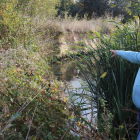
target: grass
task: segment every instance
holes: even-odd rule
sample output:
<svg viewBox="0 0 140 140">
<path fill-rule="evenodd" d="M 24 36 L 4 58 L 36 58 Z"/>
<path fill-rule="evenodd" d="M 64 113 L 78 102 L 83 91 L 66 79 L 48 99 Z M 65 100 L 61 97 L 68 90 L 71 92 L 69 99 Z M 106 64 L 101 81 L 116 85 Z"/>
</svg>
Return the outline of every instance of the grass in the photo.
<svg viewBox="0 0 140 140">
<path fill-rule="evenodd" d="M 79 20 L 75 18 L 67 17 L 64 19 L 60 19 L 58 18 L 49 20 L 45 19 L 44 19 L 37 23 L 38 19 L 35 19 L 35 21 L 33 21 L 35 27 L 37 27 L 34 32 L 37 36 L 36 41 L 39 40 L 41 40 L 42 50 L 44 50 L 40 53 L 46 52 L 46 54 L 44 55 L 50 56 L 47 53 L 47 50 L 52 50 L 51 53 L 52 54 L 55 56 L 59 56 L 66 55 L 68 51 L 75 52 L 79 49 L 76 48 L 79 46 L 85 46 L 82 44 L 86 44 L 88 46 L 92 46 L 96 47 L 92 40 L 89 40 L 89 36 L 87 32 L 89 32 L 91 33 L 95 31 L 99 31 L 101 27 L 102 29 L 103 27 L 103 32 L 109 34 L 114 30 L 114 24 L 111 22 L 105 22 L 103 21 L 113 20 L 113 18 L 102 18 L 90 20 L 82 19 L 84 20 Z M 36 44 L 40 45 L 39 42 Z M 116 20 L 119 22 L 119 19 Z"/>
<path fill-rule="evenodd" d="M 120 58 L 114 58 L 116 59 L 111 58 L 111 54 L 110 50 L 128 50 L 139 51 L 139 38 L 140 38 L 138 30 L 139 30 L 139 26 L 132 22 L 130 27 L 130 24 L 121 25 L 117 25 L 117 26 L 111 36 L 102 33 L 96 32 L 95 33 L 99 40 L 99 43 L 95 42 L 97 48 L 91 47 L 91 51 L 91 55 L 87 56 L 83 55 L 83 57 L 78 58 L 78 66 L 81 72 L 84 76 L 89 88 L 90 92 L 92 93 L 91 98 L 93 101 L 97 103 L 98 113 L 98 123 L 99 131 L 108 136 L 112 139 L 123 139 L 121 138 L 130 139 L 135 139 L 136 137 L 135 133 L 136 125 L 136 121 L 132 118 L 136 118 L 136 109 L 133 104 L 131 99 L 134 80 L 138 69 L 138 65 L 131 64 L 125 60 L 123 60 Z M 106 101 L 107 108 L 109 112 L 113 114 L 113 119 L 112 121 L 110 134 L 105 134 L 105 130 L 102 125 L 102 117 L 101 115 L 104 111 L 103 107 L 100 101 L 102 99 Z M 93 39 L 95 38 L 91 33 L 90 37 Z"/>
<path fill-rule="evenodd" d="M 104 21 L 109 20 L 113 20 L 110 18 L 101 18 L 89 20 L 84 19 L 80 20 L 74 19 L 67 18 L 69 19 L 64 19 L 63 21 L 63 19 L 58 22 L 59 25 L 63 27 L 64 32 L 70 31 L 71 32 L 82 33 L 86 33 L 86 31 L 91 32 L 95 31 L 99 31 L 98 28 L 99 27 L 103 28 L 104 30 L 105 31 L 109 33 L 111 33 L 109 32 L 113 29 L 113 25 L 111 23 L 107 23 L 105 26 Z"/>
<path fill-rule="evenodd" d="M 115 81 L 119 81 L 115 77 L 116 71 L 105 65 L 108 61 L 109 50 L 104 45 L 114 48 L 120 38 L 123 39 L 121 43 L 129 44 L 129 48 L 133 43 L 138 47 L 139 34 L 135 30 L 135 34 L 128 32 L 127 26 L 121 30 L 116 30 L 116 41 L 108 39 L 102 36 L 106 33 L 110 34 L 110 33 L 114 27 L 109 21 L 104 27 L 103 20 L 110 20 L 110 18 L 105 19 L 101 18 L 87 21 L 86 19 L 81 20 L 73 19 L 67 16 L 64 20 L 45 15 L 51 15 L 56 12 L 53 7 L 50 11 L 50 7 L 47 8 L 37 1 L 29 1 L 29 3 L 26 7 L 24 1 L 21 1 L 21 8 L 18 4 L 18 0 L 0 3 L 1 10 L 0 11 L 0 15 L 3 19 L 0 19 L 0 83 L 0 135 L 1 139 L 50 139 L 48 140 L 55 139 L 80 139 L 71 135 L 69 130 L 78 131 L 74 128 L 80 128 L 78 133 L 81 139 L 86 135 L 90 140 L 97 130 L 95 129 L 93 121 L 89 122 L 80 114 L 80 111 L 88 108 L 83 108 L 83 104 L 74 105 L 70 110 L 69 106 L 70 104 L 65 96 L 61 86 L 53 74 L 49 62 L 55 57 L 53 56 L 60 53 L 61 43 L 67 42 L 65 45 L 69 46 L 68 42 L 73 43 L 72 50 L 76 51 L 74 47 L 82 48 L 85 47 L 85 43 L 81 44 L 84 39 L 85 42 L 89 34 L 93 35 L 91 32 L 98 31 L 97 26 L 102 27 L 104 31 L 102 35 L 96 34 L 103 45 L 96 44 L 100 50 L 96 50 L 99 60 L 93 55 L 89 57 L 84 57 L 85 66 L 88 66 L 83 70 L 82 68 L 81 71 L 87 70 L 85 77 L 92 93 L 90 100 L 92 103 L 94 97 L 98 105 L 100 105 L 98 98 L 92 94 L 98 91 L 97 85 L 98 85 L 101 97 L 103 98 L 102 103 L 105 110 L 104 113 L 101 107 L 99 108 L 101 120 L 106 127 L 99 130 L 104 130 L 104 134 L 106 134 L 106 140 L 110 135 L 111 131 L 112 115 L 107 116 L 113 109 L 105 107 L 113 104 L 108 99 L 114 92 L 113 96 L 116 101 L 119 101 L 114 105 L 117 113 L 113 117 L 119 117 L 120 125 L 124 126 L 123 121 L 126 119 L 123 117 L 124 113 L 119 103 L 123 103 L 124 99 L 122 94 L 123 86 L 120 93 L 121 101 L 117 95 L 113 90 L 107 95 L 107 93 L 101 91 L 108 91 L 108 85 L 105 80 L 109 81 L 110 75 L 108 75 L 103 79 L 99 78 L 103 72 L 107 70 L 107 74 L 114 72 L 111 78 Z M 98 131 L 96 138 L 103 138 L 103 134 Z M 113 63 L 121 64 L 122 67 L 128 64 L 124 64 L 120 61 L 113 61 Z M 121 133 L 125 130 L 121 127 L 118 131 L 120 137 L 122 137 Z M 45 6 L 49 6 L 51 1 L 43 1 Z M 115 86 L 112 80 L 110 78 L 110 85 L 112 84 L 111 88 Z M 91 79 L 92 75 L 95 78 L 96 84 Z M 89 96 L 81 97 L 86 100 L 89 99 Z M 95 61 L 97 62 L 95 70 L 93 68 Z M 74 123 L 70 120 L 74 117 L 75 119 Z M 86 74 L 91 75 L 89 80 Z M 104 101 L 107 101 L 107 105 L 104 104 Z M 126 36 L 127 32 L 127 39 L 122 37 Z M 110 66 L 112 62 L 109 58 Z M 127 86 L 132 85 L 129 82 Z M 84 91 L 90 91 L 85 88 Z M 118 128 L 118 125 L 112 124 Z M 52 2 L 51 6 L 55 7 Z M 93 108 L 91 103 L 90 107 Z M 117 40 L 120 35 L 121 37 Z M 106 94 L 106 99 L 104 94 Z"/>
</svg>

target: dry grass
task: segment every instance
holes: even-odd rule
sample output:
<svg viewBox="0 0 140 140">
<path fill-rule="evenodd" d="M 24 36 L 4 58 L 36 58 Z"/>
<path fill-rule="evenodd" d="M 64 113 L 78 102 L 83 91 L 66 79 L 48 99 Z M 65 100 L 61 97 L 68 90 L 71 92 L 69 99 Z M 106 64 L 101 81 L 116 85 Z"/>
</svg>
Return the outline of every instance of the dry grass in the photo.
<svg viewBox="0 0 140 140">
<path fill-rule="evenodd" d="M 50 54 L 53 55 L 61 55 L 59 56 L 66 54 L 67 51 L 71 51 L 72 49 L 72 52 L 77 50 L 77 46 L 79 46 L 84 45 L 80 43 L 83 42 L 84 42 L 85 45 L 83 46 L 89 46 L 96 47 L 91 39 L 90 41 L 89 39 L 89 35 L 86 33 L 89 32 L 100 31 L 101 27 L 105 33 L 109 34 L 113 31 L 114 27 L 114 23 L 112 22 L 104 22 L 106 21 L 110 21 L 114 20 L 115 21 L 120 22 L 120 20 L 119 18 L 113 19 L 112 17 L 106 16 L 108 18 L 101 18 L 89 20 L 86 20 L 86 18 L 79 20 L 76 18 L 69 17 L 65 17 L 65 19 L 58 18 L 54 19 L 37 19 L 39 18 L 34 19 L 33 23 L 36 36 L 37 37 L 35 43 L 36 41 L 37 46 L 41 46 L 43 52 L 45 52 L 45 55 L 49 56 Z M 47 53 L 48 51 L 49 49 L 49 54 Z M 50 51 L 51 49 L 51 53 Z"/>
<path fill-rule="evenodd" d="M 63 32 L 65 32 L 69 31 L 74 32 L 85 33 L 85 31 L 93 32 L 94 31 L 98 31 L 99 29 L 99 27 L 105 29 L 109 29 L 107 30 L 112 31 L 114 27 L 113 23 L 109 22 L 104 22 L 107 21 L 114 21 L 119 22 L 121 21 L 121 17 L 118 17 L 114 19 L 115 18 L 109 17 L 107 14 L 106 18 L 101 17 L 101 18 L 96 19 L 88 20 L 85 18 L 81 20 L 79 20 L 76 18 L 69 17 L 65 17 L 65 19 L 58 18 L 54 19 L 35 19 L 34 23 L 36 23 L 36 27 L 44 27 L 48 29 L 53 30 L 53 26 L 55 31 L 56 29 L 57 28 Z"/>
<path fill-rule="evenodd" d="M 113 19 L 112 17 L 108 17 L 106 18 L 101 18 L 89 20 L 84 19 L 82 20 L 78 20 L 69 18 L 61 20 L 56 20 L 57 24 L 62 27 L 63 31 L 69 31 L 83 33 L 86 31 L 92 32 L 95 31 L 99 31 L 99 27 L 105 30 L 106 31 L 112 31 L 114 27 L 114 25 L 110 22 L 103 22 L 106 21 L 110 21 L 114 20 L 118 22 L 120 22 L 120 19 L 119 18 Z"/>
</svg>

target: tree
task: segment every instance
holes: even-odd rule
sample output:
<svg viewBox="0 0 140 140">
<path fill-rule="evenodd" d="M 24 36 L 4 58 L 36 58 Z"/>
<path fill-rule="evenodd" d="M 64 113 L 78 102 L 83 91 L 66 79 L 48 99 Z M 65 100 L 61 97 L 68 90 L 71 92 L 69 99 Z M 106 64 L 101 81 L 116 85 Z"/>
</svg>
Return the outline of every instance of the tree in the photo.
<svg viewBox="0 0 140 140">
<path fill-rule="evenodd" d="M 72 0 L 61 0 L 59 4 L 56 8 L 57 9 L 58 9 L 57 17 L 59 15 L 62 17 L 64 17 L 64 13 L 69 11 L 70 10 L 70 6 L 74 3 L 73 2 Z"/>
<path fill-rule="evenodd" d="M 100 17 L 106 14 L 104 13 L 107 12 L 109 8 L 108 1 L 109 0 L 82 0 L 79 2 L 83 4 L 83 9 L 84 13 L 87 13 L 89 19 L 93 17 L 93 16 Z"/>
</svg>

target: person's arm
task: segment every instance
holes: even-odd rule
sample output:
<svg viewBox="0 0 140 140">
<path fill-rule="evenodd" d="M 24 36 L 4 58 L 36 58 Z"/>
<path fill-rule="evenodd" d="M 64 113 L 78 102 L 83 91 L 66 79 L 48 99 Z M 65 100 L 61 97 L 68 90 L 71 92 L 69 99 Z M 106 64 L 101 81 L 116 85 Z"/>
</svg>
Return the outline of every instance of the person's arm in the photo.
<svg viewBox="0 0 140 140">
<path fill-rule="evenodd" d="M 131 62 L 131 63 L 135 63 L 140 64 L 140 53 L 139 52 L 129 51 L 115 50 L 111 50 L 112 54 L 113 53 L 112 57 L 117 56 L 117 55 L 120 56 L 125 59 Z"/>
</svg>

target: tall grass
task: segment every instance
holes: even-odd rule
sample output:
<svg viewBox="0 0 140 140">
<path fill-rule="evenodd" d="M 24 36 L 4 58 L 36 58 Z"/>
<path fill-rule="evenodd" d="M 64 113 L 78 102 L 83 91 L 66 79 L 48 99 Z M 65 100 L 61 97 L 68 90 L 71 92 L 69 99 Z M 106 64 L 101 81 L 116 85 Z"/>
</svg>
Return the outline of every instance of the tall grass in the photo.
<svg viewBox="0 0 140 140">
<path fill-rule="evenodd" d="M 98 115 L 98 124 L 99 130 L 104 132 L 105 130 L 102 125 L 101 116 L 103 109 L 100 100 L 103 99 L 106 101 L 107 107 L 114 117 L 113 118 L 112 127 L 110 135 L 111 139 L 120 139 L 124 138 L 129 139 L 135 139 L 136 136 L 132 136 L 137 132 L 135 130 L 137 126 L 136 119 L 136 112 L 138 110 L 134 106 L 132 102 L 132 91 L 133 85 L 138 68 L 138 65 L 131 64 L 131 63 L 118 57 L 116 58 L 111 58 L 111 54 L 110 50 L 126 50 L 139 51 L 139 43 L 140 37 L 139 30 L 139 26 L 134 23 L 122 25 L 116 24 L 116 28 L 114 32 L 110 36 L 98 32 L 94 32 L 98 38 L 100 42 L 99 43 L 95 42 L 97 49 L 90 47 L 92 53 L 88 56 L 83 56 L 81 59 L 80 57 L 78 65 L 81 72 L 85 77 L 89 88 L 92 94 L 91 99 L 97 103 Z M 91 34 L 90 36 L 91 39 L 95 39 Z"/>
<path fill-rule="evenodd" d="M 100 27 L 104 29 L 104 31 L 108 29 L 108 33 L 114 29 L 114 28 L 113 24 L 109 23 L 109 22 L 105 24 L 104 25 L 104 21 L 108 21 L 109 19 L 109 21 L 114 20 L 120 22 L 121 20 L 122 19 L 118 17 L 114 19 L 108 15 L 105 16 L 107 17 L 101 17 L 96 19 L 94 18 L 90 20 L 86 20 L 88 19 L 86 17 L 80 20 L 77 19 L 79 18 L 74 17 L 76 18 L 73 18 L 69 16 L 64 19 L 58 19 L 60 18 L 56 19 L 59 21 L 55 22 L 59 24 L 57 25 L 61 25 L 66 33 L 66 31 L 68 31 L 80 33 L 85 33 L 86 31 L 90 32 L 95 31 L 100 31 L 98 30 L 99 28 L 97 27 Z"/>
</svg>

